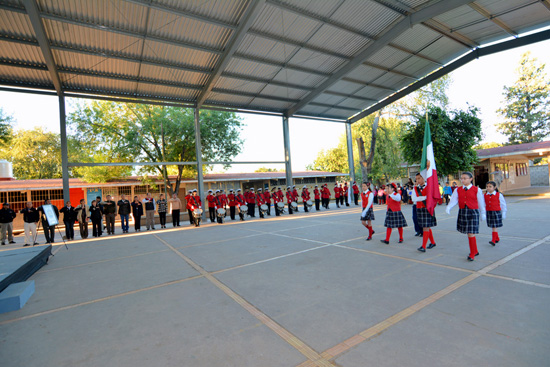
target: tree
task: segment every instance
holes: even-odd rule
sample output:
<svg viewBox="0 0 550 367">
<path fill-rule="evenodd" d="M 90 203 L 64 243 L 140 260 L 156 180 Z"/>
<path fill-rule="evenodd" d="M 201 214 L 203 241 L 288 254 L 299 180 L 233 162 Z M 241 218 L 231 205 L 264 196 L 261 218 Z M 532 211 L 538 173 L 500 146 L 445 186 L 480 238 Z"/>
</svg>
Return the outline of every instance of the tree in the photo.
<svg viewBox="0 0 550 367">
<path fill-rule="evenodd" d="M 32 130 L 20 130 L 14 133 L 11 139 L 9 146 L 5 146 L 0 152 L 1 158 L 12 162 L 14 176 L 18 179 L 45 179 L 62 177 L 60 145 L 60 138 L 58 134 L 45 131 L 42 127 L 38 127 Z"/>
<path fill-rule="evenodd" d="M 497 125 L 497 130 L 507 136 L 510 144 L 517 144 L 541 141 L 550 134 L 550 83 L 544 70 L 546 64 L 539 64 L 536 58 L 531 58 L 530 52 L 525 52 L 520 59 L 520 64 L 517 70 L 518 78 L 513 86 L 505 86 L 503 94 L 505 106 L 496 111 L 506 120 Z"/>
<path fill-rule="evenodd" d="M 478 108 L 472 107 L 465 111 L 460 110 L 449 113 L 438 107 L 431 107 L 428 111 L 428 115 L 434 148 L 434 156 L 436 161 L 438 173 L 444 176 L 463 170 L 470 170 L 478 160 L 476 152 L 473 148 L 482 138 L 481 120 L 477 116 Z M 407 124 L 405 133 L 401 139 L 401 145 L 404 157 L 410 163 L 417 163 L 421 161 L 425 123 L 425 116 Z"/>
<path fill-rule="evenodd" d="M 151 105 L 95 101 L 84 105 L 77 106 L 77 110 L 68 116 L 68 123 L 72 128 L 73 136 L 77 142 L 88 149 L 92 148 L 100 153 L 99 158 L 112 157 L 114 161 L 125 162 L 147 161 L 152 162 L 183 162 L 196 160 L 195 145 L 194 113 L 193 109 Z M 233 112 L 201 110 L 200 114 L 201 128 L 202 160 L 207 161 L 229 161 L 241 151 L 242 141 L 240 137 L 241 120 Z M 140 173 L 155 173 L 161 175 L 170 193 L 178 192 L 182 177 L 193 177 L 196 172 L 196 166 L 192 165 L 184 166 L 179 164 L 176 168 L 159 165 L 141 167 Z M 175 187 L 172 187 L 171 173 L 176 174 Z"/>
<path fill-rule="evenodd" d="M 278 170 L 277 169 L 262 167 L 261 167 L 254 171 L 257 172 L 278 172 Z"/>
<path fill-rule="evenodd" d="M 499 147 L 502 147 L 503 145 L 503 144 L 495 142 L 488 142 L 486 143 L 481 143 L 474 146 L 473 149 L 477 150 L 488 149 Z"/>
<path fill-rule="evenodd" d="M 0 146 L 3 146 L 9 143 L 12 137 L 13 132 L 12 125 L 14 121 L 13 117 L 8 115 L 4 113 L 4 112 L 1 107 L 0 110 Z"/>
</svg>

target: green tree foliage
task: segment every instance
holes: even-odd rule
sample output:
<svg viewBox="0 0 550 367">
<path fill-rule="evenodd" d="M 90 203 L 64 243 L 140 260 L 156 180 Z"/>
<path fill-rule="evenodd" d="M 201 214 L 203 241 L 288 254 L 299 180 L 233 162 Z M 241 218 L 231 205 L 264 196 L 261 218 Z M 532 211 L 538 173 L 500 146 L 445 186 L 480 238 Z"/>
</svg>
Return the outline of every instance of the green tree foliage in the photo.
<svg viewBox="0 0 550 367">
<path fill-rule="evenodd" d="M 174 107 L 95 101 L 84 105 L 78 105 L 76 111 L 70 114 L 68 118 L 76 145 L 80 145 L 83 151 L 97 161 L 105 159 L 117 162 L 183 162 L 196 160 L 195 147 L 194 110 Z M 240 137 L 241 120 L 232 112 L 202 110 L 200 114 L 201 128 L 202 160 L 207 161 L 228 161 L 240 152 L 242 141 Z M 150 173 L 162 175 L 165 183 L 170 189 L 170 193 L 178 192 L 182 177 L 193 177 L 196 172 L 196 166 L 165 167 L 161 165 L 141 167 L 141 173 Z M 110 168 L 108 174 L 100 177 L 101 169 L 89 175 L 95 181 L 111 176 L 114 169 Z M 170 174 L 176 174 L 175 187 L 172 188 Z M 114 174 L 125 175 L 125 170 Z"/>
<path fill-rule="evenodd" d="M 473 165 L 478 161 L 476 152 L 473 148 L 482 138 L 481 120 L 477 117 L 478 109 L 471 106 L 467 111 L 458 110 L 450 113 L 438 107 L 431 107 L 428 111 L 428 115 L 434 148 L 434 154 L 438 173 L 444 177 L 462 170 L 471 170 Z M 401 145 L 404 157 L 408 163 L 419 163 L 422 155 L 425 117 L 420 117 L 411 122 L 406 124 L 406 130 L 401 139 Z"/>
<path fill-rule="evenodd" d="M 16 179 L 40 179 L 57 178 L 62 177 L 60 145 L 60 138 L 58 134 L 45 131 L 42 127 L 38 127 L 32 130 L 19 130 L 13 133 L 10 144 L 3 147 L 0 152 L 1 158 L 10 161 L 13 165 L 13 173 Z"/>
<path fill-rule="evenodd" d="M 449 101 L 447 94 L 448 89 L 452 83 L 452 77 L 448 74 L 427 85 L 388 106 L 387 109 L 393 116 L 404 118 L 418 118 L 423 115 L 428 107 L 438 107 L 444 110 L 448 109 Z"/>
<path fill-rule="evenodd" d="M 485 143 L 481 143 L 474 146 L 473 149 L 477 150 L 488 149 L 499 147 L 502 147 L 503 145 L 503 144 L 495 142 L 487 142 Z"/>
<path fill-rule="evenodd" d="M 278 170 L 277 169 L 262 167 L 261 167 L 254 171 L 257 172 L 278 172 Z"/>
<path fill-rule="evenodd" d="M 401 121 L 393 117 L 387 118 L 382 117 L 378 126 L 374 160 L 372 167 L 372 177 L 375 182 L 386 182 L 392 179 L 398 178 L 404 175 L 404 170 L 401 166 L 403 161 L 399 147 L 399 143 L 403 128 Z M 349 173 L 346 135 L 344 133 L 340 138 L 338 146 L 334 148 L 320 151 L 312 164 L 307 166 L 308 170 Z M 373 114 L 351 125 L 353 138 L 363 137 L 366 151 L 370 149 L 371 134 L 374 118 Z M 355 140 L 353 144 L 354 158 L 355 176 L 358 182 L 362 180 L 358 149 Z"/>
<path fill-rule="evenodd" d="M 3 146 L 9 143 L 12 137 L 13 132 L 12 125 L 14 121 L 12 117 L 8 115 L 0 108 L 0 146 Z"/>
<path fill-rule="evenodd" d="M 506 120 L 497 125 L 497 130 L 507 136 L 510 144 L 517 144 L 541 141 L 550 134 L 550 82 L 547 77 L 544 69 L 546 65 L 538 63 L 536 58 L 532 58 L 529 52 L 523 54 L 520 60 L 520 64 L 517 70 L 518 78 L 513 86 L 505 86 L 503 94 L 504 96 L 504 107 L 496 111 Z"/>
</svg>

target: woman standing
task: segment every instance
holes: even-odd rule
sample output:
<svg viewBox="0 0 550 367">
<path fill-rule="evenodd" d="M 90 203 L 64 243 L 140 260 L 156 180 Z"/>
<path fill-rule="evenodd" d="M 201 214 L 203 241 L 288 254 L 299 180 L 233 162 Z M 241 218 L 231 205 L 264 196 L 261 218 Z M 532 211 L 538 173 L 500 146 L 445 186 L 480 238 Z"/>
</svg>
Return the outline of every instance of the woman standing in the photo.
<svg viewBox="0 0 550 367">
<path fill-rule="evenodd" d="M 134 200 L 131 204 L 132 208 L 132 214 L 134 219 L 135 231 L 140 231 L 141 223 L 141 216 L 144 214 L 143 209 L 143 205 L 140 200 L 138 196 L 134 196 Z"/>
<path fill-rule="evenodd" d="M 81 198 L 79 206 L 76 207 L 75 210 L 77 214 L 77 217 L 79 224 L 80 235 L 82 239 L 86 239 L 88 236 L 88 222 L 89 218 L 87 214 L 87 210 L 85 204 L 85 200 Z"/>
<path fill-rule="evenodd" d="M 176 193 L 174 193 L 169 201 L 170 202 L 172 218 L 173 223 L 173 227 L 180 226 L 180 211 L 182 207 L 182 204 Z"/>
<path fill-rule="evenodd" d="M 159 215 L 159 219 L 161 227 L 162 228 L 166 228 L 166 220 L 167 206 L 167 202 L 163 194 L 160 194 L 159 199 L 156 203 L 157 205 L 157 211 Z"/>
<path fill-rule="evenodd" d="M 90 219 L 91 217 L 93 231 L 92 232 L 94 237 L 98 237 L 101 236 L 102 232 L 102 221 L 103 213 L 97 202 L 97 200 L 93 200 L 89 209 L 90 213 Z"/>
</svg>

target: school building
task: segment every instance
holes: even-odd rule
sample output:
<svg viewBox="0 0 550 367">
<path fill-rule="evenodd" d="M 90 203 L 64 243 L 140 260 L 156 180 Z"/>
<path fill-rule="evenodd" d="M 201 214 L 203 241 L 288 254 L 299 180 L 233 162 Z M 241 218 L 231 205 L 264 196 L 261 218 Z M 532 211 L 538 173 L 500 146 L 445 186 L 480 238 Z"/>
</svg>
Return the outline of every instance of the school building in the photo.
<svg viewBox="0 0 550 367">
<path fill-rule="evenodd" d="M 90 183 L 77 178 L 69 179 L 71 205 L 77 206 L 81 199 L 85 199 L 87 207 L 98 195 L 105 199 L 106 195 L 111 195 L 118 201 L 122 194 L 126 195 L 127 199 L 131 201 L 136 194 L 141 200 L 149 191 L 154 198 L 158 200 L 159 195 L 170 191 L 165 189 L 162 177 L 148 177 L 145 185 L 142 177 L 134 176 L 105 183 Z M 9 202 L 12 209 L 17 212 L 26 206 L 26 202 L 32 202 L 35 207 L 42 205 L 47 198 L 51 199 L 53 204 L 60 208 L 64 206 L 63 200 L 62 179 L 21 180 L 5 177 L 0 180 L 0 203 Z M 205 191 L 212 189 L 234 190 L 252 188 L 270 189 L 274 187 L 281 187 L 286 192 L 286 172 L 255 172 L 253 173 L 217 173 L 204 175 L 204 181 Z M 310 189 L 315 185 L 330 184 L 334 185 L 338 181 L 346 181 L 348 174 L 335 172 L 306 171 L 292 173 L 295 187 L 302 188 L 305 184 Z M 197 179 L 182 179 L 178 195 L 185 206 L 185 196 L 188 191 L 197 187 Z M 14 221 L 14 229 L 23 229 L 23 215 L 18 215 Z M 170 176 L 170 181 L 174 188 L 176 176 Z M 182 219 L 187 218 L 187 212 L 182 210 Z"/>
</svg>

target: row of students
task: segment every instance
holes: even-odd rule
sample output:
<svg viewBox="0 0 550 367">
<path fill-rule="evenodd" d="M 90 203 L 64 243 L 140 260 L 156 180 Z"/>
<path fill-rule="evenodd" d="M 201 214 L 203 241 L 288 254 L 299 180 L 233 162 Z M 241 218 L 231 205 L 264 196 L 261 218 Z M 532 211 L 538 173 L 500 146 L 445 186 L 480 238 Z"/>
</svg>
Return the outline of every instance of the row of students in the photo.
<svg viewBox="0 0 550 367">
<path fill-rule="evenodd" d="M 450 214 L 450 210 L 455 206 L 459 205 L 459 211 L 457 219 L 457 230 L 462 233 L 467 234 L 468 238 L 470 251 L 467 258 L 468 261 L 474 261 L 475 257 L 479 255 L 475 235 L 479 233 L 479 219 L 486 220 L 488 227 L 492 229 L 492 239 L 488 242 L 494 247 L 500 240 L 498 233 L 498 228 L 502 227 L 507 211 L 506 202 L 503 195 L 498 191 L 496 183 L 491 181 L 487 182 L 487 191 L 484 195 L 481 189 L 472 185 L 473 176 L 471 172 L 464 172 L 461 177 L 462 186 L 453 191 L 446 213 Z M 427 189 L 423 177 L 418 173 L 416 179 L 417 183 L 412 193 L 412 200 L 416 205 L 416 212 L 418 223 L 422 230 L 422 245 L 417 249 L 422 253 L 437 246 L 431 228 L 437 226 L 436 216 L 431 214 L 426 207 Z M 397 228 L 399 233 L 398 243 L 403 243 L 403 228 L 408 225 L 401 211 L 401 196 L 396 185 L 392 183 L 386 186 L 387 203 L 388 207 L 384 224 L 386 228 L 386 238 L 380 241 L 388 245 L 393 228 Z M 375 193 L 370 190 L 370 185 L 364 182 L 362 186 L 363 192 L 361 193 L 362 203 L 361 223 L 368 229 L 367 241 L 371 240 L 374 233 L 372 222 L 375 218 L 373 208 Z"/>
</svg>

